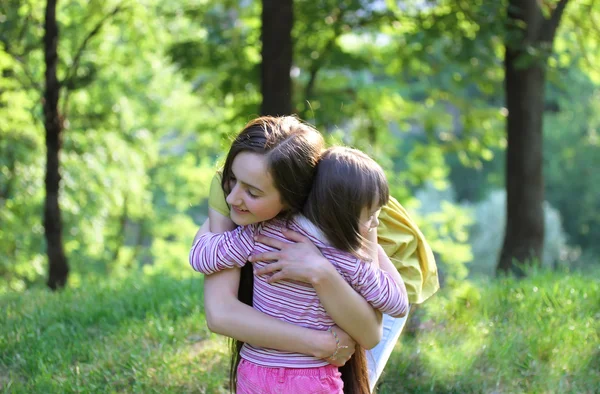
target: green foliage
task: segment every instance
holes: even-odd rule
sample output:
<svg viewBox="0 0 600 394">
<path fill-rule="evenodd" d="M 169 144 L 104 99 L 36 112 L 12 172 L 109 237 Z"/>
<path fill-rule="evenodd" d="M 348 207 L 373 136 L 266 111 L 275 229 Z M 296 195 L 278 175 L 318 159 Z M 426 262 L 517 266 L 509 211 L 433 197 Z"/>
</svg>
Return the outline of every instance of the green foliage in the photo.
<svg viewBox="0 0 600 394">
<path fill-rule="evenodd" d="M 180 19 L 185 19 L 186 31 L 171 29 L 173 40 L 165 49 L 172 62 L 177 65 L 182 73 L 192 84 L 195 91 L 203 96 L 203 106 L 218 112 L 225 110 L 219 117 L 222 122 L 239 126 L 258 114 L 261 99 L 259 81 L 260 49 L 260 10 L 258 1 L 241 3 L 230 1 L 225 2 L 209 1 L 200 2 L 194 1 L 182 1 L 168 6 L 161 6 L 164 19 L 174 24 L 181 25 Z"/>
<path fill-rule="evenodd" d="M 431 184 L 427 184 L 416 192 L 414 201 L 417 205 L 416 209 L 418 221 L 421 228 L 436 255 L 436 259 L 442 287 L 454 288 L 461 285 L 468 275 L 467 263 L 473 259 L 471 248 L 469 244 L 469 228 L 473 221 L 471 209 L 456 204 L 452 188 L 438 189 Z"/>
<path fill-rule="evenodd" d="M 566 242 L 573 248 L 580 248 L 583 253 L 599 254 L 598 246 L 595 241 L 600 236 L 597 232 L 600 227 L 599 215 L 600 207 L 597 172 L 592 170 L 599 167 L 599 141 L 597 136 L 600 123 L 598 116 L 599 86 L 591 81 L 585 73 L 573 66 L 563 69 L 550 69 L 547 87 L 546 110 L 544 117 L 544 171 L 547 201 L 560 212 L 560 220 L 567 236 Z M 489 198 L 492 191 L 504 187 L 504 158 L 500 150 L 494 150 L 493 159 L 479 167 L 470 165 L 466 168 L 460 161 L 457 154 L 449 154 L 447 161 L 450 167 L 450 180 L 455 190 L 459 202 L 468 201 L 474 204 Z M 584 257 L 581 262 L 585 263 L 594 260 Z M 553 230 L 547 229 L 550 236 Z M 577 258 L 576 254 L 568 259 Z M 493 220 L 501 220 L 499 216 Z"/>
<path fill-rule="evenodd" d="M 75 284 L 88 275 L 122 275 L 136 266 L 176 267 L 184 259 L 196 226 L 205 218 L 207 185 L 219 156 L 228 148 L 229 137 L 260 110 L 260 2 L 197 0 L 128 2 L 67 0 L 59 2 L 58 19 L 60 27 L 58 76 L 64 81 L 60 107 L 66 123 L 61 157 L 62 197 L 65 245 Z M 401 9 L 394 1 L 294 1 L 293 106 L 299 115 L 315 124 L 333 142 L 356 146 L 376 158 L 386 170 L 394 196 L 415 213 L 414 193 L 428 183 L 441 190 L 453 183 L 458 200 L 484 198 L 491 189 L 502 185 L 501 155 L 506 143 L 503 132 L 506 112 L 502 107 L 502 67 L 505 2 L 446 0 L 434 3 L 408 2 Z M 46 258 L 42 224 L 45 151 L 40 98 L 43 87 L 43 0 L 7 0 L 0 5 L 0 272 L 0 291 L 23 290 L 42 281 Z M 568 7 L 549 65 L 549 104 L 560 102 L 560 112 L 546 117 L 548 157 L 570 157 L 568 165 L 547 162 L 549 201 L 561 211 L 570 242 L 593 249 L 598 211 L 595 184 L 576 174 L 584 168 L 596 168 L 596 98 L 595 49 L 598 43 L 592 16 L 597 9 L 588 1 Z M 416 215 L 426 235 L 444 261 L 455 261 L 457 277 L 470 252 L 462 239 L 469 216 L 453 202 L 438 207 L 435 215 Z M 582 196 L 582 204 L 571 204 L 574 195 Z"/>
<path fill-rule="evenodd" d="M 600 85 L 592 83 L 586 75 L 575 69 L 571 68 L 557 72 L 548 96 L 559 110 L 548 114 L 545 119 L 545 158 L 544 167 L 547 189 L 547 198 L 561 213 L 565 229 L 569 235 L 569 242 L 600 255 L 600 246 L 597 241 L 600 235 L 600 174 L 593 169 L 600 168 Z"/>
<path fill-rule="evenodd" d="M 164 17 L 157 3 L 131 4 L 115 10 L 117 3 L 97 2 L 86 3 L 73 0 L 61 3 L 58 13 L 61 34 L 59 40 L 59 77 L 66 78 L 60 101 L 65 127 L 61 165 L 62 184 L 60 200 L 63 213 L 65 247 L 70 264 L 73 284 L 90 275 L 121 275 L 133 266 L 159 261 L 161 265 L 178 264 L 183 259 L 196 227 L 190 216 L 190 207 L 201 204 L 206 197 L 221 139 L 212 130 L 224 132 L 219 117 L 226 110 L 207 107 L 193 92 L 191 84 L 182 79 L 167 57 L 166 51 L 173 38 L 162 25 Z M 18 19 L 13 8 L 2 11 L 10 22 L 0 36 L 0 115 L 3 120 L 0 124 L 0 217 L 2 221 L 0 232 L 0 291 L 20 290 L 43 280 L 45 259 L 42 219 L 44 191 L 45 151 L 40 103 L 43 66 L 41 54 L 43 13 L 38 13 L 36 2 L 25 2 L 18 11 L 25 17 Z M 193 30 L 189 20 L 172 18 L 168 28 L 182 32 Z"/>
<path fill-rule="evenodd" d="M 39 94 L 31 89 L 23 89 L 22 86 L 31 84 L 18 61 L 0 48 L 0 224 L 0 294 L 5 287 L 21 290 L 28 284 L 36 281 L 37 277 L 44 272 L 43 245 L 43 230 L 40 219 L 43 211 L 43 196 L 44 134 L 39 122 L 40 109 L 37 104 L 40 98 Z M 13 14 L 18 9 L 12 9 Z"/>
<path fill-rule="evenodd" d="M 495 276 L 498 259 L 501 249 L 505 230 L 506 194 L 505 190 L 493 190 L 487 198 L 475 204 L 467 204 L 474 212 L 474 223 L 469 229 L 469 240 L 473 253 L 472 260 L 468 263 L 469 272 L 472 276 L 483 275 L 491 277 Z M 562 265 L 568 265 L 569 249 L 566 244 L 566 237 L 558 211 L 547 202 L 543 205 L 545 232 L 541 265 L 547 268 L 558 267 Z"/>
</svg>

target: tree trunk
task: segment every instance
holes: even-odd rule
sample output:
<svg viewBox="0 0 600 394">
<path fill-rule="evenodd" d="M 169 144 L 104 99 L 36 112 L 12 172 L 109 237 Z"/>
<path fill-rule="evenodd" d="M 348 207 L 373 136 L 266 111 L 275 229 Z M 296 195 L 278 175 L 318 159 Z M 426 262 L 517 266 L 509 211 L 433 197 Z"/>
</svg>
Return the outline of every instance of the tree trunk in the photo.
<svg viewBox="0 0 600 394">
<path fill-rule="evenodd" d="M 542 117 L 545 73 L 541 67 L 533 67 L 525 69 L 516 69 L 514 62 L 520 55 L 519 51 L 511 51 L 507 48 L 505 63 L 506 104 L 509 113 L 507 121 L 506 180 L 506 225 L 504 242 L 498 268 L 500 270 L 507 271 L 511 270 L 519 275 L 523 272 L 513 265 L 513 259 L 523 263 L 532 259 L 541 260 L 543 248 L 544 232 L 544 217 L 543 213 L 544 185 L 542 170 Z"/>
<path fill-rule="evenodd" d="M 46 68 L 45 73 L 44 110 L 44 123 L 46 134 L 47 162 L 45 184 L 46 193 L 44 215 L 44 224 L 49 264 L 49 274 L 47 284 L 53 290 L 64 287 L 66 283 L 69 270 L 62 242 L 62 225 L 59 201 L 59 186 L 60 182 L 59 163 L 59 155 L 61 144 L 62 123 L 58 111 L 58 105 L 60 85 L 58 81 L 56 71 L 58 60 L 57 48 L 58 38 L 58 28 L 56 18 L 56 0 L 48 0 L 45 15 L 44 51 Z"/>
<path fill-rule="evenodd" d="M 292 104 L 291 79 L 290 72 L 292 64 L 292 42 L 291 33 L 293 22 L 293 0 L 263 0 L 261 39 L 262 43 L 261 82 L 262 102 L 261 115 L 287 115 L 291 113 Z"/>
<path fill-rule="evenodd" d="M 543 161 L 543 128 L 542 124 L 545 92 L 545 75 L 546 59 L 549 54 L 560 19 L 568 0 L 560 0 L 550 18 L 544 19 L 537 0 L 509 0 L 507 20 L 507 37 L 505 45 L 505 83 L 506 105 L 508 110 L 507 127 L 506 180 L 506 224 L 504 242 L 496 271 L 512 272 L 521 277 L 524 273 L 521 267 L 513 263 L 528 264 L 542 261 L 544 234 L 544 181 L 542 169 Z M 528 52 L 528 47 L 549 51 L 535 57 Z"/>
</svg>

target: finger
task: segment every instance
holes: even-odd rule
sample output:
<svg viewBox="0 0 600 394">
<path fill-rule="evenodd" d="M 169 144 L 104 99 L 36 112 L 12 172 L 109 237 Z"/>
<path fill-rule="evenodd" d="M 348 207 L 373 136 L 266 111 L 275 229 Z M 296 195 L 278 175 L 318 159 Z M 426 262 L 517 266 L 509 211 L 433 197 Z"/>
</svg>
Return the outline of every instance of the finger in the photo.
<svg viewBox="0 0 600 394">
<path fill-rule="evenodd" d="M 278 281 L 286 279 L 286 274 L 281 271 L 278 272 L 274 274 L 269 278 L 267 280 L 268 283 L 271 284 L 278 282 Z"/>
<path fill-rule="evenodd" d="M 282 232 L 286 238 L 292 241 L 297 242 L 307 242 L 312 243 L 309 238 L 295 231 L 291 230 L 287 228 L 282 228 Z"/>
<path fill-rule="evenodd" d="M 279 260 L 281 257 L 279 253 L 280 252 L 271 251 L 273 252 L 265 252 L 252 255 L 247 259 L 252 262 L 262 261 L 266 262 Z"/>
<path fill-rule="evenodd" d="M 287 243 L 270 237 L 259 235 L 254 238 L 256 242 L 257 242 L 276 248 L 281 250 Z"/>
<path fill-rule="evenodd" d="M 272 263 L 268 265 L 255 270 L 256 275 L 262 275 L 271 273 L 276 272 L 282 269 L 282 264 L 280 263 Z"/>
<path fill-rule="evenodd" d="M 329 358 L 325 360 L 327 361 L 332 365 L 337 366 L 335 367 L 340 367 L 344 366 L 346 362 L 343 360 L 341 360 Z"/>
</svg>

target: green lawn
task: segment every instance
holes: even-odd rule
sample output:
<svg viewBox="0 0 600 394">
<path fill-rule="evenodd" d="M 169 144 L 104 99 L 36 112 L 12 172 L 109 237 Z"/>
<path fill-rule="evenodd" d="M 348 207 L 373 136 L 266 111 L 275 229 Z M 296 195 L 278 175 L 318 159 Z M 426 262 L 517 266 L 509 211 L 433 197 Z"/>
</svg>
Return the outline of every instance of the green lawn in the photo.
<svg viewBox="0 0 600 394">
<path fill-rule="evenodd" d="M 83 393 L 135 392 L 146 393 L 227 392 L 227 342 L 206 329 L 202 306 L 202 282 L 199 275 L 183 278 L 141 275 L 125 280 L 83 284 L 78 288 L 54 294 L 42 289 L 20 294 L 8 294 L 0 297 L 0 391 L 14 393 Z M 379 385 L 379 393 L 414 392 L 459 393 L 595 393 L 600 392 L 600 285 L 598 276 L 544 272 L 521 281 L 508 280 L 466 285 L 461 289 L 437 295 L 412 315 Z"/>
</svg>

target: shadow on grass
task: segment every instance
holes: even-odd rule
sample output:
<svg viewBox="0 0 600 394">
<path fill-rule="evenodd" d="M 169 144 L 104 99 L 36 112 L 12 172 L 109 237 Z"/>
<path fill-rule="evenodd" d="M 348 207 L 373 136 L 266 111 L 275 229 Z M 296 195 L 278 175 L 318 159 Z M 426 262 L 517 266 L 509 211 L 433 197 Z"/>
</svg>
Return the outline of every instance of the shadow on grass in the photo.
<svg viewBox="0 0 600 394">
<path fill-rule="evenodd" d="M 419 350 L 419 346 L 414 345 L 418 339 L 401 339 L 401 343 L 395 349 L 377 387 L 377 393 L 381 394 L 402 393 L 438 393 L 442 394 L 459 393 L 471 393 L 494 392 L 481 386 L 481 379 L 473 379 L 473 374 L 477 373 L 474 366 L 486 361 L 483 355 L 476 355 L 465 359 L 461 369 L 457 370 L 440 372 L 445 368 L 439 365 L 433 365 L 430 356 L 423 351 Z M 412 346 L 404 346 L 409 340 Z M 461 347 L 461 343 L 455 344 L 457 348 Z"/>
</svg>

